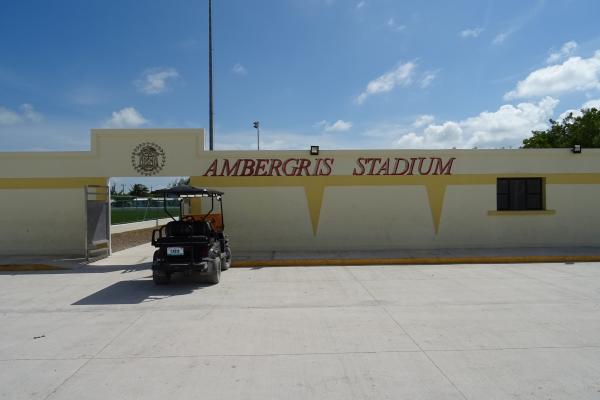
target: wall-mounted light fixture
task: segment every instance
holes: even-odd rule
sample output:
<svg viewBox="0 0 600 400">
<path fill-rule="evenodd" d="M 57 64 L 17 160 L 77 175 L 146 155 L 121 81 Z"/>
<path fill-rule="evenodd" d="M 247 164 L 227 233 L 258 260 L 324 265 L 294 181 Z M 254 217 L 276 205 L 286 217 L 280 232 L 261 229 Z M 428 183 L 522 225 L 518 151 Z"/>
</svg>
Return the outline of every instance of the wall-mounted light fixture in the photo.
<svg viewBox="0 0 600 400">
<path fill-rule="evenodd" d="M 311 146 L 310 149 L 310 154 L 313 155 L 319 155 L 319 146 Z"/>
<path fill-rule="evenodd" d="M 255 121 L 253 122 L 253 126 L 257 131 L 257 150 L 260 150 L 260 123 L 259 121 Z"/>
<path fill-rule="evenodd" d="M 574 153 L 577 154 L 582 153 L 582 146 L 577 144 L 572 146 L 574 147 L 570 150 Z"/>
</svg>

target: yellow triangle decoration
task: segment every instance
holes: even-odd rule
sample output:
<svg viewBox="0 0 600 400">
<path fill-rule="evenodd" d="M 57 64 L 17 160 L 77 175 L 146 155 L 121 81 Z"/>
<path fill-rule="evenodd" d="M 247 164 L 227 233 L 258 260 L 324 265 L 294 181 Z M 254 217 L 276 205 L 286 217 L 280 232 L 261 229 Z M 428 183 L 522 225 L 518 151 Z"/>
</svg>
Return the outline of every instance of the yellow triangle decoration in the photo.
<svg viewBox="0 0 600 400">
<path fill-rule="evenodd" d="M 442 211 L 447 183 L 436 179 L 426 183 L 425 187 L 426 186 L 428 197 L 435 232 L 436 236 L 438 234 Z"/>
<path fill-rule="evenodd" d="M 324 193 L 325 186 L 319 182 L 320 183 L 311 183 L 305 184 L 304 187 L 306 197 L 314 236 L 317 234 L 320 216 Z"/>
</svg>

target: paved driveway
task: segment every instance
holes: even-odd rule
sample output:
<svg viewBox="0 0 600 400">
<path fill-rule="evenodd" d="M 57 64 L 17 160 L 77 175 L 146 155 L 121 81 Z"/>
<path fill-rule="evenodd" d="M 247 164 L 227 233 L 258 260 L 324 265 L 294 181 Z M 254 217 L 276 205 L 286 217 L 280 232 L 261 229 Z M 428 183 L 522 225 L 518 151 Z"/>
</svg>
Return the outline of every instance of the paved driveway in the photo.
<svg viewBox="0 0 600 400">
<path fill-rule="evenodd" d="M 0 274 L 0 398 L 13 399 L 478 399 L 600 399 L 600 263 L 507 265 L 329 267 L 233 269 L 223 273 L 221 285 L 207 287 L 181 282 L 158 288 L 151 281 L 147 263 L 151 248 L 143 246 L 118 253 L 106 261 L 76 272 Z"/>
</svg>

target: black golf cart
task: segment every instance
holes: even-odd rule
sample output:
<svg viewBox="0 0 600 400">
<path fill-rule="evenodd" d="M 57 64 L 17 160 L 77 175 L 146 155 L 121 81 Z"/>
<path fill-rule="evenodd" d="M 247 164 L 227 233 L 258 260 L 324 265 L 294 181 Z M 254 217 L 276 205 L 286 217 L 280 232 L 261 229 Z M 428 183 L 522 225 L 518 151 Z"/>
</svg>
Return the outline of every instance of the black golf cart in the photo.
<svg viewBox="0 0 600 400">
<path fill-rule="evenodd" d="M 221 271 L 229 268 L 231 264 L 231 252 L 227 236 L 224 233 L 222 198 L 223 193 L 218 191 L 186 185 L 181 185 L 171 188 L 154 191 L 154 195 L 163 195 L 164 210 L 173 220 L 160 228 L 153 231 L 152 238 L 152 245 L 158 248 L 154 254 L 152 267 L 154 283 L 158 285 L 168 284 L 173 273 L 180 272 L 187 276 L 193 275 L 205 283 L 215 284 L 219 283 Z M 185 201 L 194 198 L 210 198 L 210 209 L 207 214 L 197 215 L 184 214 L 184 208 L 190 204 Z M 167 210 L 167 199 L 179 199 L 179 218 L 178 220 Z M 215 200 L 219 203 L 220 213 L 215 212 Z"/>
</svg>

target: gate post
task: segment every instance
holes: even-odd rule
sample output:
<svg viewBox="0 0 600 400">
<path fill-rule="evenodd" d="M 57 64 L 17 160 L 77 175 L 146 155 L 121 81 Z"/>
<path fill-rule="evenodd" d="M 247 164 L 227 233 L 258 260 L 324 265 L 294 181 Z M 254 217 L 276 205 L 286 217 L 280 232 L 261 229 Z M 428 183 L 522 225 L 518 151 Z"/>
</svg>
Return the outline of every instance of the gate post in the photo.
<svg viewBox="0 0 600 400">
<path fill-rule="evenodd" d="M 111 253 L 110 226 L 110 191 L 108 186 L 88 185 L 85 188 L 85 245 L 86 259 L 87 261 L 108 257 Z"/>
</svg>

